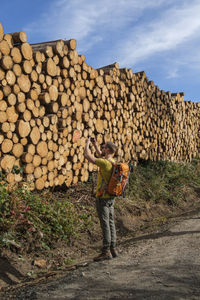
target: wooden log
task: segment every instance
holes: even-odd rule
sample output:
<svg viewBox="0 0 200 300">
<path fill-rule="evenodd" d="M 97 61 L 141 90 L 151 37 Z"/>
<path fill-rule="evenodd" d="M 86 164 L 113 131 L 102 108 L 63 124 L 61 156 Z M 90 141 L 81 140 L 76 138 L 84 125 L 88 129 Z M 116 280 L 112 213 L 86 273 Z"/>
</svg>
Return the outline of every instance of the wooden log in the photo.
<svg viewBox="0 0 200 300">
<path fill-rule="evenodd" d="M 7 116 L 6 112 L 2 111 L 0 111 L 0 123 L 3 123 L 7 121 Z"/>
<path fill-rule="evenodd" d="M 34 167 L 37 167 L 41 165 L 42 159 L 40 155 L 35 154 L 33 157 L 32 164 L 33 162 Z"/>
<path fill-rule="evenodd" d="M 10 34 L 6 33 L 6 35 L 5 33 L 3 39 L 8 42 L 8 44 L 11 50 L 14 46 L 12 36 Z"/>
<path fill-rule="evenodd" d="M 57 113 L 59 108 L 59 106 L 57 102 L 52 102 L 54 103 L 49 103 L 46 107 L 46 112 L 49 113 Z"/>
<path fill-rule="evenodd" d="M 39 111 L 38 107 L 34 106 L 32 110 L 32 113 L 35 118 L 39 117 Z"/>
<path fill-rule="evenodd" d="M 33 144 L 36 145 L 37 145 L 39 141 L 41 136 L 39 128 L 36 126 L 34 126 L 31 131 L 30 135 L 30 139 Z"/>
<path fill-rule="evenodd" d="M 4 153 L 8 153 L 12 150 L 13 144 L 13 142 L 12 141 L 8 139 L 4 139 L 4 140 L 1 145 L 1 151 Z"/>
<path fill-rule="evenodd" d="M 21 143 L 17 143 L 13 145 L 12 150 L 13 155 L 17 158 L 21 157 L 23 154 L 24 148 L 22 144 Z"/>
<path fill-rule="evenodd" d="M 114 68 L 119 69 L 119 64 L 116 62 L 113 63 L 108 65 L 107 65 L 97 69 L 99 72 L 99 70 L 103 70 L 104 71 L 109 70 Z"/>
<path fill-rule="evenodd" d="M 27 147 L 27 153 L 29 153 L 33 156 L 35 154 L 36 150 L 35 145 L 31 144 L 30 143 Z"/>
<path fill-rule="evenodd" d="M 22 45 L 20 47 L 21 52 L 23 57 L 25 58 L 23 59 L 30 60 L 33 58 L 33 51 L 31 45 L 29 43 L 25 42 L 26 43 L 22 43 Z"/>
<path fill-rule="evenodd" d="M 23 74 L 17 78 L 17 85 L 18 83 L 20 90 L 21 88 L 21 91 L 26 93 L 29 92 L 31 85 L 31 83 L 28 76 Z"/>
<path fill-rule="evenodd" d="M 48 89 L 48 91 L 50 98 L 51 101 L 56 101 L 58 97 L 58 90 L 56 86 L 55 85 L 51 85 Z"/>
<path fill-rule="evenodd" d="M 18 113 L 24 113 L 26 109 L 26 105 L 23 101 L 22 103 L 17 104 L 16 109 Z"/>
<path fill-rule="evenodd" d="M 42 174 L 42 169 L 40 167 L 36 167 L 34 170 L 34 174 L 33 172 L 35 178 L 37 178 L 35 179 L 41 178 Z"/>
<path fill-rule="evenodd" d="M 5 100 L 0 100 L 0 111 L 6 111 L 7 107 L 7 104 Z"/>
<path fill-rule="evenodd" d="M 17 122 L 19 116 L 17 112 L 16 111 L 15 106 L 11 106 L 9 107 L 8 107 L 6 111 L 7 117 L 8 122 L 15 123 Z"/>
<path fill-rule="evenodd" d="M 4 31 L 2 23 L 0 21 L 0 41 L 2 41 L 4 36 Z"/>
<path fill-rule="evenodd" d="M 28 143 L 28 139 L 25 137 L 24 137 L 20 139 L 20 143 L 24 146 L 26 146 Z"/>
<path fill-rule="evenodd" d="M 12 60 L 11 56 L 7 55 L 4 55 L 1 59 L 1 67 L 5 70 L 13 69 L 12 68 L 13 64 L 13 60 Z"/>
<path fill-rule="evenodd" d="M 24 60 L 23 65 L 23 70 L 25 74 L 31 74 L 32 70 L 32 65 L 30 61 L 31 60 Z"/>
<path fill-rule="evenodd" d="M 104 124 L 103 120 L 99 119 L 95 119 L 97 120 L 94 120 L 95 126 L 95 128 L 98 133 L 102 133 L 104 130 Z"/>
<path fill-rule="evenodd" d="M 4 91 L 0 90 L 0 100 L 2 100 L 4 96 L 3 92 Z"/>
<path fill-rule="evenodd" d="M 3 89 L 3 93 L 6 98 L 12 91 L 11 87 L 7 84 L 7 82 L 5 79 L 5 86 L 3 82 L 2 83 Z"/>
<path fill-rule="evenodd" d="M 13 43 L 16 44 L 26 43 L 27 41 L 27 36 L 25 32 L 24 31 L 20 31 L 18 32 L 10 33 L 8 34 L 12 36 Z"/>
<path fill-rule="evenodd" d="M 5 77 L 5 72 L 1 67 L 0 69 L 0 80 L 2 81 Z"/>
<path fill-rule="evenodd" d="M 19 120 L 17 124 L 17 129 L 19 136 L 23 138 L 28 136 L 31 130 L 29 122 L 26 122 L 22 120 Z"/>
<path fill-rule="evenodd" d="M 64 68 L 68 69 L 70 65 L 70 63 L 68 57 L 65 55 L 60 62 L 60 66 L 63 68 Z M 62 73 L 64 77 L 66 77 L 68 72 L 66 74 L 66 71 L 63 71 Z"/>
<path fill-rule="evenodd" d="M 73 180 L 73 174 L 72 170 L 68 170 L 70 171 L 67 171 L 65 175 L 66 177 L 65 183 L 68 188 L 71 184 Z"/>
<path fill-rule="evenodd" d="M 37 51 L 45 52 L 46 50 L 51 48 L 53 52 L 62 56 L 64 55 L 64 41 L 62 40 L 57 40 L 53 41 L 49 41 L 40 43 L 32 44 L 31 45 L 33 49 L 34 52 Z M 50 57 L 54 56 L 52 55 L 53 56 L 48 56 Z"/>
<path fill-rule="evenodd" d="M 15 183 L 15 174 L 11 173 L 8 173 L 6 176 L 6 180 L 9 185 L 9 186 Z"/>
<path fill-rule="evenodd" d="M 18 91 L 17 98 L 18 103 L 24 103 L 26 98 L 25 93 L 20 91 L 19 93 Z"/>
<path fill-rule="evenodd" d="M 2 123 L 0 127 L 2 132 L 2 133 L 6 133 L 10 131 L 10 123 L 9 122 L 5 122 L 3 123 Z"/>
<path fill-rule="evenodd" d="M 16 81 L 16 77 L 14 72 L 12 70 L 8 70 L 6 73 L 6 77 L 5 75 L 8 84 L 11 86 L 13 86 L 14 85 Z"/>
<path fill-rule="evenodd" d="M 11 171 L 12 170 L 15 163 L 16 159 L 14 156 L 10 155 L 4 155 L 4 156 L 0 158 L 0 166 L 3 170 L 7 171 Z"/>
<path fill-rule="evenodd" d="M 27 163 L 24 168 L 24 173 L 27 174 L 33 174 L 34 170 L 34 167 L 32 163 Z"/>
<path fill-rule="evenodd" d="M 69 49 L 74 50 L 76 49 L 76 40 L 75 39 L 71 39 L 69 40 L 64 40 L 64 44 L 68 46 Z"/>
<path fill-rule="evenodd" d="M 56 42 L 61 40 L 56 40 L 58 41 L 46 42 L 39 43 L 33 44 L 31 44 L 32 50 L 33 48 L 34 53 L 40 51 L 38 52 L 42 52 L 40 53 L 43 54 L 47 57 L 52 58 L 54 54 L 53 47 L 56 46 Z M 46 59 L 41 59 L 41 61 L 43 61 Z"/>
<path fill-rule="evenodd" d="M 7 41 L 3 39 L 4 40 L 0 41 L 0 51 L 2 54 L 3 55 L 9 55 L 10 53 L 10 47 Z"/>
<path fill-rule="evenodd" d="M 54 55 L 52 59 L 53 59 L 53 60 L 57 66 L 57 71 L 59 67 L 58 66 L 60 59 L 58 55 Z M 58 75 L 58 74 L 57 73 L 57 75 Z"/>
<path fill-rule="evenodd" d="M 42 157 L 45 157 L 47 155 L 48 151 L 47 143 L 43 141 L 41 141 L 41 143 L 40 141 L 36 147 L 36 150 L 38 154 Z"/>
<path fill-rule="evenodd" d="M 14 64 L 12 69 L 14 73 L 17 77 L 21 76 L 22 72 L 22 69 L 20 65 L 18 64 Z"/>
<path fill-rule="evenodd" d="M 22 62 L 22 55 L 20 49 L 16 47 L 14 47 L 11 49 L 11 53 L 10 54 L 12 58 L 13 62 L 18 64 Z"/>
<path fill-rule="evenodd" d="M 44 126 L 44 127 L 48 128 L 49 127 L 50 121 L 48 117 L 46 116 L 45 115 L 42 121 L 42 122 Z"/>
<path fill-rule="evenodd" d="M 50 103 L 51 101 L 50 96 L 48 92 L 45 92 L 41 93 L 38 97 L 42 104 L 45 104 L 43 105 Z"/>
<path fill-rule="evenodd" d="M 58 96 L 58 102 L 59 102 L 61 106 L 65 107 L 68 103 L 69 97 L 64 91 L 62 94 L 61 92 Z"/>
<path fill-rule="evenodd" d="M 42 53 L 38 50 L 37 50 L 33 52 L 33 57 L 36 62 L 37 63 L 41 63 L 42 61 Z M 32 46 L 31 44 L 32 49 L 34 50 Z"/>
<path fill-rule="evenodd" d="M 12 36 L 9 34 L 4 34 L 4 40 L 6 40 L 7 41 L 10 48 L 11 49 L 14 47 L 13 42 Z"/>
<path fill-rule="evenodd" d="M 31 88 L 28 94 L 28 95 L 30 98 L 31 99 L 35 101 L 35 106 L 38 100 L 38 92 L 36 88 Z M 39 103 L 38 108 L 40 105 Z"/>
<path fill-rule="evenodd" d="M 46 63 L 45 64 L 45 70 L 47 73 L 49 75 L 53 77 L 57 75 L 57 68 L 55 63 L 52 58 L 48 58 Z"/>
</svg>

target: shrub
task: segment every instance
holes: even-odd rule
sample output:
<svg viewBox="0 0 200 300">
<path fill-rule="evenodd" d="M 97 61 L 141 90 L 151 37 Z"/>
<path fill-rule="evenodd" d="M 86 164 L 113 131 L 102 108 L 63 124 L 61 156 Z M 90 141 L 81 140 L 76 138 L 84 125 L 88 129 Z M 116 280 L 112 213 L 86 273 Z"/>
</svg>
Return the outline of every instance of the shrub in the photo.
<svg viewBox="0 0 200 300">
<path fill-rule="evenodd" d="M 0 219 L 0 226 L 1 232 L 0 243 L 6 245 L 7 238 L 4 237 L 9 235 L 9 240 L 13 240 L 18 243 L 18 242 L 25 246 L 27 239 L 31 241 L 32 245 L 35 241 L 37 247 L 43 247 L 43 245 L 50 247 L 56 241 L 62 239 L 69 243 L 72 238 L 77 238 L 80 233 L 89 229 L 92 225 L 91 211 L 83 206 L 74 204 L 68 199 L 54 199 L 50 193 L 35 193 L 19 188 L 11 193 L 6 190 L 3 186 L 0 201 L 1 208 Z"/>
<path fill-rule="evenodd" d="M 178 205 L 181 200 L 186 200 L 187 193 L 185 191 L 185 187 L 195 187 L 200 188 L 200 166 L 197 162 L 187 163 L 178 163 L 167 161 L 163 161 L 155 162 L 151 161 L 147 161 L 134 168 L 134 170 L 130 177 L 130 182 L 128 192 L 129 196 L 134 198 L 138 201 L 146 201 L 155 203 L 164 202 L 170 205 Z"/>
</svg>

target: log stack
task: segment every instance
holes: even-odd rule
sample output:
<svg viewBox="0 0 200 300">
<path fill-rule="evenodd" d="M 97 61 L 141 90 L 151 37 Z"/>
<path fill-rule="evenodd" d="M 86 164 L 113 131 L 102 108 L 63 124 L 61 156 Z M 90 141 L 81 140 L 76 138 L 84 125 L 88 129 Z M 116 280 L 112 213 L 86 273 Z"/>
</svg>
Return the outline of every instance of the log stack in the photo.
<svg viewBox="0 0 200 300">
<path fill-rule="evenodd" d="M 69 186 L 80 181 L 84 182 L 88 180 L 89 175 L 95 168 L 92 164 L 85 160 L 83 155 L 86 138 L 95 136 L 100 145 L 109 139 L 118 145 L 118 159 L 128 161 L 139 159 L 187 161 L 199 156 L 200 150 L 200 103 L 185 102 L 183 93 L 172 94 L 159 89 L 153 81 L 149 81 L 144 71 L 135 73 L 130 69 L 124 68 L 120 69 L 118 63 L 115 63 L 96 69 L 88 65 L 85 60 L 85 56 L 77 53 L 76 46 L 76 40 L 59 40 L 35 44 L 28 44 L 26 33 L 22 31 L 8 34 L 4 33 L 3 27 L 0 22 L 0 168 L 4 173 L 9 184 L 22 181 L 29 182 L 32 189 L 41 189 L 65 184 Z M 23 174 L 14 174 L 12 170 L 14 166 L 23 167 Z"/>
</svg>

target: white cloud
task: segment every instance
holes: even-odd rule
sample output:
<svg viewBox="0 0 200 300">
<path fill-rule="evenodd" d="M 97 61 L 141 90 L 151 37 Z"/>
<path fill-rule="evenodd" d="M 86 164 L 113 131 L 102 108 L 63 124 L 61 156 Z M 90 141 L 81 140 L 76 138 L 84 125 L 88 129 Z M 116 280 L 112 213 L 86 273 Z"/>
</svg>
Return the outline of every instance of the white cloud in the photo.
<svg viewBox="0 0 200 300">
<path fill-rule="evenodd" d="M 200 24 L 200 5 L 199 0 L 139 0 L 103 0 L 99 1 L 89 0 L 54 0 L 48 8 L 48 10 L 44 2 L 44 11 L 36 22 L 27 25 L 24 29 L 30 38 L 34 37 L 35 42 L 57 39 L 67 39 L 76 38 L 79 51 L 84 54 L 89 49 L 93 49 L 96 63 L 98 64 L 98 59 L 103 65 L 109 63 L 115 60 L 122 66 L 130 67 L 141 61 L 148 59 L 162 53 L 165 55 L 173 50 L 175 55 L 176 50 L 194 39 L 198 40 Z M 189 62 L 196 59 L 190 55 L 198 55 L 198 50 L 189 52 L 182 50 L 182 58 Z M 180 58 L 173 66 L 174 71 L 169 70 L 168 76 L 173 77 L 177 77 L 179 68 L 181 64 Z M 101 50 L 98 46 L 101 45 Z"/>
<path fill-rule="evenodd" d="M 170 67 L 170 69 L 168 69 L 166 79 L 171 79 L 179 77 L 179 71 L 177 67 L 175 66 L 176 67 L 172 67 L 174 66 Z"/>
<path fill-rule="evenodd" d="M 75 38 L 82 43 L 82 47 L 87 46 L 88 41 L 92 39 L 96 40 L 102 39 L 105 34 L 112 31 L 115 32 L 124 28 L 130 23 L 138 19 L 144 10 L 150 7 L 156 7 L 166 2 L 163 0 L 155 0 L 151 1 L 147 0 L 103 0 L 99 1 L 89 0 L 61 0 L 52 2 L 52 5 L 38 18 L 34 23 L 27 25 L 24 29 L 30 36 L 36 34 L 39 36 L 44 36 L 48 39 L 66 38 L 68 39 Z"/>
<path fill-rule="evenodd" d="M 175 90 L 175 82 L 180 85 L 182 79 L 184 84 L 177 89 L 182 90 L 186 88 L 186 81 L 189 87 L 188 78 L 193 76 L 192 80 L 200 77 L 200 56 L 199 52 L 200 40 L 199 32 L 200 26 L 200 0 L 103 0 L 99 1 L 91 0 L 50 0 L 51 4 L 47 6 L 45 1 L 41 1 L 41 15 L 37 15 L 34 23 L 28 24 L 22 29 L 27 33 L 29 42 L 39 42 L 56 39 L 67 39 L 76 38 L 79 52 L 85 54 L 88 62 L 99 67 L 117 61 L 121 67 L 126 67 L 135 69 L 135 66 L 146 70 L 146 65 L 151 72 L 151 76 L 158 73 L 162 76 L 155 75 L 156 79 L 162 81 L 162 85 L 172 83 Z M 197 84 L 197 94 L 199 90 L 199 86 Z M 188 79 L 184 82 L 184 76 Z M 165 89 L 171 90 L 169 86 Z"/>
<path fill-rule="evenodd" d="M 129 34 L 129 40 L 127 37 L 123 44 L 125 50 L 121 49 L 120 60 L 122 64 L 134 64 L 141 60 L 145 59 L 160 52 L 173 50 L 190 40 L 198 38 L 199 34 L 200 24 L 200 5 L 199 1 L 192 2 L 187 1 L 187 5 L 177 8 L 171 8 L 160 15 L 160 17 L 151 23 L 147 24 L 141 28 L 139 27 L 133 29 Z"/>
</svg>

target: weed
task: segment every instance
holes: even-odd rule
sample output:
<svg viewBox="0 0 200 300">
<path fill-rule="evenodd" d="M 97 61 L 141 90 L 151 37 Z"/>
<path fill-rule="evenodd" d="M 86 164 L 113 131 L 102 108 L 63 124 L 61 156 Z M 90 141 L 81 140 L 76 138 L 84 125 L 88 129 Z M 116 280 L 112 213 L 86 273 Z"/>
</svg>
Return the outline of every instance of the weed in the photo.
<svg viewBox="0 0 200 300">
<path fill-rule="evenodd" d="M 200 166 L 196 163 L 178 163 L 167 161 L 160 161 L 158 162 L 148 161 L 143 164 L 137 166 L 134 170 L 130 177 L 130 181 L 128 189 L 128 193 L 129 197 L 136 199 L 139 203 L 140 200 L 143 201 L 155 203 L 165 202 L 169 205 L 179 205 L 180 201 L 185 201 L 187 196 L 187 191 L 186 186 L 194 186 L 200 189 Z"/>
<path fill-rule="evenodd" d="M 33 249 L 34 240 L 37 248 L 48 250 L 50 249 L 52 242 L 59 240 L 66 240 L 69 244 L 72 238 L 78 238 L 79 234 L 84 231 L 89 229 L 93 224 L 89 209 L 83 206 L 79 205 L 77 207 L 68 199 L 55 199 L 48 193 L 41 194 L 35 193 L 19 188 L 10 193 L 3 186 L 0 198 L 0 204 L 1 208 L 0 215 L 0 226 L 1 230 L 0 241 L 0 246 L 9 247 L 9 241 L 13 239 L 16 243 L 20 243 L 25 247 L 27 240 L 31 242 L 32 251 Z"/>
<path fill-rule="evenodd" d="M 71 258 L 65 258 L 64 260 L 64 264 L 68 266 L 73 264 L 77 261 L 75 259 Z"/>
</svg>

